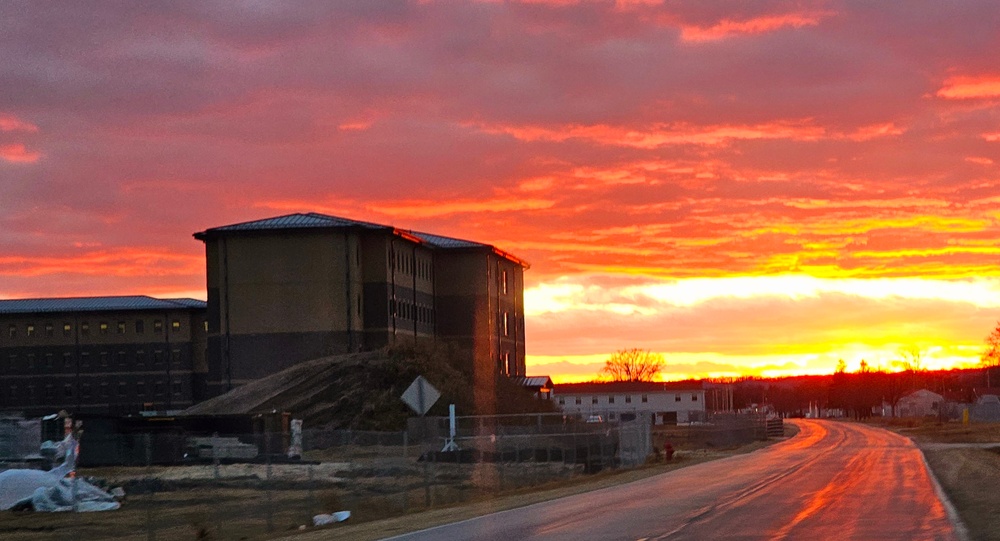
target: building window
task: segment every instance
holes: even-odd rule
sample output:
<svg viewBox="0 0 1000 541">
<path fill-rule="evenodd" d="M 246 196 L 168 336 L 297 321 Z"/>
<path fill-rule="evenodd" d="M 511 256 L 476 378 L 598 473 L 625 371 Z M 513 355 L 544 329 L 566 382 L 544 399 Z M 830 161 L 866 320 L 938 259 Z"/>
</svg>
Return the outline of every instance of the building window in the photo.
<svg viewBox="0 0 1000 541">
<path fill-rule="evenodd" d="M 47 369 L 53 369 L 54 365 L 53 354 L 49 353 L 45 353 L 45 365 Z"/>
<path fill-rule="evenodd" d="M 172 385 L 172 389 L 173 395 L 178 396 L 182 395 L 182 386 L 180 382 L 174 382 Z"/>
<path fill-rule="evenodd" d="M 84 383 L 81 388 L 81 393 L 83 398 L 88 399 L 91 397 L 91 385 L 88 383 Z"/>
<path fill-rule="evenodd" d="M 680 394 L 676 394 L 675 397 L 675 401 L 677 402 L 681 401 L 681 396 Z"/>
<path fill-rule="evenodd" d="M 127 353 L 124 351 L 118 351 L 117 354 L 117 364 L 121 366 L 126 364 L 127 357 Z"/>
<path fill-rule="evenodd" d="M 54 325 L 51 323 L 46 323 L 45 328 L 45 335 L 48 337 L 52 337 L 54 334 Z"/>
<path fill-rule="evenodd" d="M 80 354 L 80 366 L 83 367 L 89 367 L 89 353 L 87 352 L 83 352 L 81 353 Z"/>
<path fill-rule="evenodd" d="M 80 334 L 83 336 L 88 336 L 89 334 L 89 323 L 87 322 L 82 322 L 80 325 Z"/>
<path fill-rule="evenodd" d="M 29 370 L 33 370 L 35 367 L 35 354 L 31 353 L 30 353 L 26 355 L 27 363 L 26 363 L 28 371 Z"/>
<path fill-rule="evenodd" d="M 101 351 L 99 355 L 100 361 L 100 366 L 104 367 L 108 366 L 108 361 L 109 353 L 106 351 Z"/>
<path fill-rule="evenodd" d="M 163 330 L 163 322 L 160 320 L 154 320 L 153 325 L 153 329 L 154 333 L 161 333 Z"/>
<path fill-rule="evenodd" d="M 8 360 L 9 366 L 9 370 L 12 371 L 16 371 L 17 358 L 17 354 L 10 354 Z"/>
<path fill-rule="evenodd" d="M 125 334 L 126 332 L 126 323 L 123 321 L 119 321 L 117 324 L 117 333 L 120 334 Z"/>
<path fill-rule="evenodd" d="M 156 396 L 161 396 L 165 393 L 164 385 L 162 381 L 156 381 L 154 385 L 154 392 Z"/>
<path fill-rule="evenodd" d="M 135 388 L 136 396 L 139 397 L 145 396 L 145 385 L 143 381 L 139 381 L 138 383 L 137 381 Z"/>
<path fill-rule="evenodd" d="M 501 281 L 500 286 L 502 294 L 508 294 L 508 276 L 506 270 L 502 270 L 500 274 L 500 279 Z"/>
<path fill-rule="evenodd" d="M 698 395 L 696 394 L 692 394 L 691 396 L 691 400 L 694 402 L 698 401 Z"/>
<path fill-rule="evenodd" d="M 72 359 L 72 354 L 66 351 L 63 355 L 64 367 L 67 368 L 71 368 L 73 364 Z"/>
<path fill-rule="evenodd" d="M 64 397 L 67 398 L 72 398 L 73 396 L 73 389 L 72 385 L 68 384 L 67 384 L 65 385 L 64 386 Z"/>
<path fill-rule="evenodd" d="M 117 392 L 118 396 L 122 397 L 126 396 L 127 392 L 127 386 L 125 382 L 119 382 L 117 389 Z"/>
<path fill-rule="evenodd" d="M 163 359 L 163 351 L 161 350 L 154 350 L 153 355 L 153 360 L 154 364 L 158 364 L 162 363 Z"/>
<path fill-rule="evenodd" d="M 108 398 L 110 394 L 109 388 L 109 384 L 105 382 L 100 384 L 100 394 L 102 398 Z"/>
<path fill-rule="evenodd" d="M 171 359 L 174 364 L 179 364 L 182 360 L 181 350 L 179 349 L 175 349 L 171 350 Z"/>
<path fill-rule="evenodd" d="M 171 325 L 172 331 L 176 332 L 181 330 L 181 324 L 179 320 L 173 320 Z"/>
<path fill-rule="evenodd" d="M 576 397 L 575 400 L 575 404 L 577 405 L 581 405 L 582 403 L 582 398 L 580 397 Z"/>
<path fill-rule="evenodd" d="M 9 338 L 11 339 L 15 339 L 17 335 L 17 328 L 16 324 L 10 324 L 9 327 Z"/>
<path fill-rule="evenodd" d="M 67 337 L 71 336 L 72 330 L 72 325 L 69 323 L 64 323 L 63 328 L 63 337 Z"/>
<path fill-rule="evenodd" d="M 614 404 L 615 402 L 615 397 L 613 396 L 609 396 L 608 399 L 608 403 L 610 404 Z"/>
<path fill-rule="evenodd" d="M 144 332 L 144 320 L 135 320 L 135 333 L 138 334 L 143 334 Z"/>
<path fill-rule="evenodd" d="M 30 338 L 34 336 L 35 332 L 35 325 L 33 324 L 28 324 L 26 328 L 26 336 Z"/>
<path fill-rule="evenodd" d="M 135 356 L 135 364 L 138 366 L 144 366 L 146 359 L 146 353 L 142 350 L 137 350 Z"/>
<path fill-rule="evenodd" d="M 100 334 L 104 335 L 108 334 L 109 327 L 107 322 L 100 322 L 99 325 L 99 330 Z"/>
<path fill-rule="evenodd" d="M 11 400 L 11 401 L 15 401 L 17 397 L 18 392 L 18 387 L 12 384 L 9 388 L 9 396 Z"/>
<path fill-rule="evenodd" d="M 596 397 L 592 397 L 592 404 L 598 404 L 598 397 L 594 396 Z"/>
<path fill-rule="evenodd" d="M 564 397 L 560 397 L 558 398 L 558 402 L 560 405 L 564 405 L 565 403 L 565 399 Z"/>
<path fill-rule="evenodd" d="M 632 403 L 632 396 L 630 395 L 626 395 L 625 398 L 625 403 L 628 404 Z"/>
<path fill-rule="evenodd" d="M 503 314 L 503 336 L 509 336 L 509 322 L 510 318 L 508 312 L 504 311 Z"/>
<path fill-rule="evenodd" d="M 53 385 L 49 384 L 45 386 L 45 399 L 50 401 L 54 399 L 55 394 Z"/>
</svg>

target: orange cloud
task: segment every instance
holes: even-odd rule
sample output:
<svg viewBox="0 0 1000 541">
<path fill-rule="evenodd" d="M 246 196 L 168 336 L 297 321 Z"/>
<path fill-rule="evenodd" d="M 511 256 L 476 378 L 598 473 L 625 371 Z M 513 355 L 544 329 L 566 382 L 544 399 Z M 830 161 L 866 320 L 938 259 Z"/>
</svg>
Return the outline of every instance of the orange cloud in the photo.
<svg viewBox="0 0 1000 541">
<path fill-rule="evenodd" d="M 24 144 L 10 144 L 6 145 L 0 145 L 0 158 L 9 162 L 16 163 L 36 163 L 41 156 L 41 153 L 27 150 Z"/>
<path fill-rule="evenodd" d="M 795 13 L 757 17 L 744 20 L 725 19 L 709 27 L 686 25 L 681 28 L 681 40 L 687 42 L 700 42 L 713 41 L 739 35 L 755 35 L 768 33 L 784 28 L 800 28 L 810 26 L 817 26 L 821 20 L 834 14 L 831 12 L 822 12 L 818 13 Z"/>
<path fill-rule="evenodd" d="M 70 254 L 58 256 L 0 256 L 0 275 L 23 277 L 27 276 L 34 277 L 62 274 L 70 274 L 94 276 L 113 276 L 120 277 L 198 275 L 204 272 L 204 259 L 202 255 L 189 255 L 157 249 L 125 248 L 118 249 L 90 251 L 80 254 Z"/>
<path fill-rule="evenodd" d="M 687 123 L 655 124 L 645 129 L 606 125 L 572 125 L 552 127 L 525 125 L 478 125 L 474 127 L 486 133 L 510 135 L 516 139 L 527 142 L 543 141 L 562 142 L 575 139 L 589 141 L 599 144 L 645 149 L 654 149 L 666 146 L 690 144 L 704 146 L 722 146 L 734 140 L 775 140 L 816 141 L 825 139 L 862 141 L 901 134 L 903 130 L 890 123 L 865 126 L 853 132 L 842 132 L 830 130 L 814 124 L 811 119 L 798 119 L 748 125 L 696 125 Z"/>
<path fill-rule="evenodd" d="M 1000 76 L 991 75 L 989 76 L 962 76 L 952 77 L 945 80 L 942 87 L 937 91 L 936 95 L 943 98 L 950 99 L 965 99 L 988 98 L 1000 97 Z"/>
</svg>

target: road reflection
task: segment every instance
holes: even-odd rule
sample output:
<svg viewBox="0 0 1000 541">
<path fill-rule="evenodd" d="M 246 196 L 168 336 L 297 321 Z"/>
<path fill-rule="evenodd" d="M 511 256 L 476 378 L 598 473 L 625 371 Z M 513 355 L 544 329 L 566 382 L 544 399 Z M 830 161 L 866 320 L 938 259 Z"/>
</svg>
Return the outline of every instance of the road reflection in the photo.
<svg viewBox="0 0 1000 541">
<path fill-rule="evenodd" d="M 932 483 L 919 450 L 908 440 L 896 434 L 858 424 L 831 421 L 795 420 L 798 436 L 752 453 L 688 467 L 649 479 L 481 517 L 477 519 L 402 536 L 397 539 L 438 541 L 508 539 L 559 541 L 606 540 L 680 540 L 723 539 L 760 540 L 784 539 L 933 540 L 948 541 L 958 539 Z"/>
</svg>

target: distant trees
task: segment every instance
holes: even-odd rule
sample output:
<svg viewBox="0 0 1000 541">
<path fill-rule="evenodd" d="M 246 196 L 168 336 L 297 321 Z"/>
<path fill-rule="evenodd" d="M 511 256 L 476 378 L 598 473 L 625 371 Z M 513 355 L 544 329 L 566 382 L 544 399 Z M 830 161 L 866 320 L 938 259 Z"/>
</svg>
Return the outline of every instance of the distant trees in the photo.
<svg viewBox="0 0 1000 541">
<path fill-rule="evenodd" d="M 665 360 L 661 354 L 637 348 L 619 350 L 610 356 L 606 361 L 601 373 L 609 377 L 613 381 L 654 381 L 665 366 Z"/>
</svg>

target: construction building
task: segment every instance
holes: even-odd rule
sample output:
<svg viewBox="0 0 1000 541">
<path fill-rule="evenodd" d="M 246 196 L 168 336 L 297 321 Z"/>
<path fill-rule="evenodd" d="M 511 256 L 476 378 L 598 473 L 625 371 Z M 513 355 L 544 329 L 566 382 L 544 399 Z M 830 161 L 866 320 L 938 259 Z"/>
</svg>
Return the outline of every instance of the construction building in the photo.
<svg viewBox="0 0 1000 541">
<path fill-rule="evenodd" d="M 208 372 L 205 360 L 205 302 L 193 299 L 158 299 L 145 296 L 0 300 L 0 411 L 36 415 L 65 409 L 80 413 L 123 415 L 148 410 L 180 410 L 206 397 L 204 383 Z"/>
<path fill-rule="evenodd" d="M 522 260 L 491 245 L 315 213 L 287 215 L 208 229 L 193 236 L 205 243 L 207 267 L 207 356 L 209 392 L 216 394 L 307 360 L 334 354 L 371 350 L 403 342 L 444 341 L 467 352 L 477 374 L 525 377 L 523 271 L 529 266 Z"/>
</svg>

